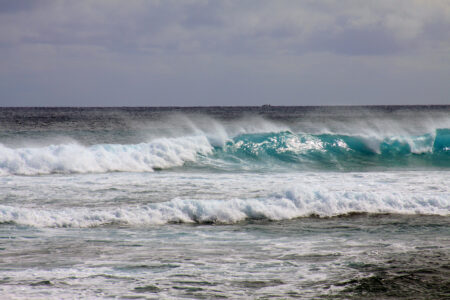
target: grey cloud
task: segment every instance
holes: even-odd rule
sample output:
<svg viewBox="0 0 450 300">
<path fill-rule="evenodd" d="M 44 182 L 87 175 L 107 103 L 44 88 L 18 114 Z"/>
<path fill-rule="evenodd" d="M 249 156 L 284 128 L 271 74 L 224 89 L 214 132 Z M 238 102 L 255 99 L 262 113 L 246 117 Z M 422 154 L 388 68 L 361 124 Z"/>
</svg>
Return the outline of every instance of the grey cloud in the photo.
<svg viewBox="0 0 450 300">
<path fill-rule="evenodd" d="M 166 51 L 170 53 L 213 53 L 251 55 L 265 53 L 280 53 L 299 54 L 307 52 L 324 51 L 348 55 L 386 55 L 425 45 L 434 37 L 442 34 L 450 25 L 450 20 L 441 17 L 440 23 L 430 20 L 417 20 L 424 29 L 422 33 L 404 39 L 394 26 L 388 27 L 386 21 L 387 15 L 373 13 L 376 20 L 373 24 L 353 24 L 352 19 L 364 18 L 341 9 L 334 13 L 330 10 L 344 4 L 324 5 L 314 5 L 310 3 L 281 1 L 277 2 L 256 1 L 190 1 L 180 2 L 166 1 L 158 2 L 139 2 L 135 9 L 126 8 L 129 2 L 117 5 L 114 9 L 108 8 L 108 1 L 95 5 L 90 2 L 63 2 L 59 5 L 49 6 L 47 14 L 41 12 L 35 15 L 31 12 L 17 19 L 17 24 L 6 24 L 15 35 L 15 39 L 25 44 L 30 43 L 90 45 L 103 47 L 112 51 L 151 52 Z M 18 9 L 29 2 L 18 1 L 15 9 L 10 3 L 15 1 L 2 1 L 4 11 Z M 31 26 L 20 25 L 23 23 Z"/>
<path fill-rule="evenodd" d="M 205 3 L 194 3 L 186 6 L 185 11 L 183 18 L 180 23 L 182 25 L 187 28 L 208 27 L 214 27 L 218 28 L 225 25 L 225 21 L 223 18 L 223 6 L 222 1 L 208 1 Z"/>
<path fill-rule="evenodd" d="M 259 104 L 263 103 L 296 104 L 360 104 L 376 103 L 377 99 L 385 104 L 391 96 L 399 103 L 420 103 L 424 91 L 430 91 L 430 102 L 444 103 L 448 101 L 450 74 L 450 5 L 448 1 L 430 0 L 426 2 L 408 0 L 363 2 L 346 0 L 332 1 L 282 1 L 251 0 L 237 1 L 178 0 L 118 1 L 107 0 L 85 1 L 0 1 L 0 105 L 48 103 L 52 105 L 77 103 L 81 105 L 156 105 Z"/>
<path fill-rule="evenodd" d="M 406 43 L 400 43 L 391 33 L 386 30 L 374 28 L 367 28 L 363 29 L 354 29 L 346 30 L 338 34 L 331 34 L 328 32 L 324 32 L 316 34 L 306 43 L 310 48 L 309 50 L 313 49 L 332 52 L 347 55 L 386 55 L 398 53 L 406 48 Z"/>
<path fill-rule="evenodd" d="M 5 14 L 16 13 L 26 11 L 30 11 L 42 5 L 48 4 L 49 1 L 43 0 L 30 1 L 24 0 L 0 0 L 0 14 Z"/>
<path fill-rule="evenodd" d="M 441 43 L 449 43 L 450 39 L 450 21 L 446 20 L 442 20 L 436 19 L 431 22 L 427 23 L 424 27 L 423 34 L 422 35 L 431 41 Z"/>
</svg>

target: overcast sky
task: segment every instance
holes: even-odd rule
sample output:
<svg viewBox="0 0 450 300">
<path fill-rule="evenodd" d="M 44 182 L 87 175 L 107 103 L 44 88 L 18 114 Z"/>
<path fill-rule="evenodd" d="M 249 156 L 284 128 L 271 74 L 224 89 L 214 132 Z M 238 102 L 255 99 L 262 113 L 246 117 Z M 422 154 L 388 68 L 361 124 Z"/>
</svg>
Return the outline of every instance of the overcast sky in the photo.
<svg viewBox="0 0 450 300">
<path fill-rule="evenodd" d="M 0 0 L 0 106 L 135 106 L 260 105 L 264 104 L 283 105 L 450 104 L 450 0 L 444 0 L 352 0 L 300 1 L 266 0 L 202 0 L 56 1 Z"/>
</svg>

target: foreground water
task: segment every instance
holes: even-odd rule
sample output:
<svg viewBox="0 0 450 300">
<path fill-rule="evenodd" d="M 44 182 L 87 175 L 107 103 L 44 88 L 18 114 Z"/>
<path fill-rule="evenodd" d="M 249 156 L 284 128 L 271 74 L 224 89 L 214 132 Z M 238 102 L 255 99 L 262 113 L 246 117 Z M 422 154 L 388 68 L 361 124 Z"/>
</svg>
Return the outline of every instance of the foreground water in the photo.
<svg viewBox="0 0 450 300">
<path fill-rule="evenodd" d="M 287 108 L 266 107 L 262 108 L 106 109 L 0 109 L 0 293 L 6 297 L 21 298 L 247 298 L 251 297 L 348 298 L 399 298 L 438 299 L 450 297 L 450 189 L 450 107 L 307 108 Z"/>
</svg>

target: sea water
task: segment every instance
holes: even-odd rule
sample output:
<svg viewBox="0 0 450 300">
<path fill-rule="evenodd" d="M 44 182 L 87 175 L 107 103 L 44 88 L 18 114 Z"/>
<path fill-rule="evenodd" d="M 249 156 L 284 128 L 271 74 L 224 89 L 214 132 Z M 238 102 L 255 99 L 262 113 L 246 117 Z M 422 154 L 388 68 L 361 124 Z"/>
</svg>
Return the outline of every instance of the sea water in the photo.
<svg viewBox="0 0 450 300">
<path fill-rule="evenodd" d="M 320 107 L 262 107 L 153 108 L 1 108 L 0 116 L 0 298 L 34 299 L 113 298 L 153 299 L 166 298 L 343 298 L 390 298 L 439 299 L 450 296 L 450 106 Z"/>
</svg>

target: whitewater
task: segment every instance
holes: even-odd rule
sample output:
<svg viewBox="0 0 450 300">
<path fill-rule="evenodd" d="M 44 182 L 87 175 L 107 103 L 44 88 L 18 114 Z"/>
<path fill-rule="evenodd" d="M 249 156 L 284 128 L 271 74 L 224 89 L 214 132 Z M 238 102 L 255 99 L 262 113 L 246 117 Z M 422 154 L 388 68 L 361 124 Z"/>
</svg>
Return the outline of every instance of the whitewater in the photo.
<svg viewBox="0 0 450 300">
<path fill-rule="evenodd" d="M 315 299 L 319 297 L 350 298 L 397 298 L 438 299 L 449 296 L 450 226 L 450 106 L 314 107 L 265 107 L 113 108 L 0 108 L 0 293 L 8 298 L 31 299 L 100 298 L 258 298 L 262 297 Z"/>
</svg>

